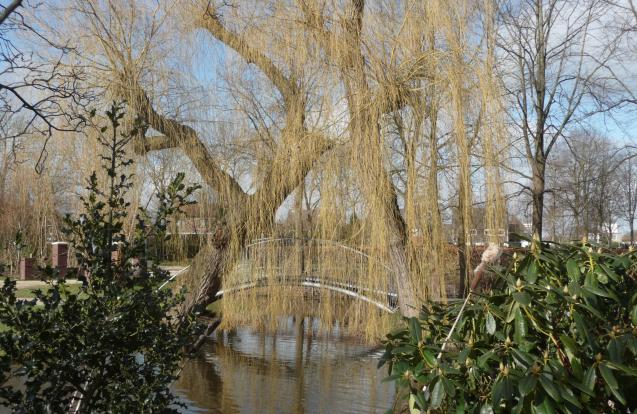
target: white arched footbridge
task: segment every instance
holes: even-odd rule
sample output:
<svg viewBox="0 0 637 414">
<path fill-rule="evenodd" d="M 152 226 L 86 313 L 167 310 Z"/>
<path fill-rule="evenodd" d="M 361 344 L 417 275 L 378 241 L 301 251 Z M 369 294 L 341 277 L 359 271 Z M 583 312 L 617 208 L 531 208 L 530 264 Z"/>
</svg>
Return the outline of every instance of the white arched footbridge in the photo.
<svg viewBox="0 0 637 414">
<path fill-rule="evenodd" d="M 390 284 L 393 280 L 391 268 L 369 254 L 363 251 L 335 241 L 318 239 L 278 238 L 267 238 L 253 241 L 245 247 L 243 255 L 234 272 L 224 280 L 222 289 L 215 296 L 220 298 L 249 290 L 273 287 L 301 287 L 306 289 L 326 291 L 368 303 L 387 313 L 394 313 L 397 309 L 397 294 Z M 376 276 L 373 280 L 384 280 L 384 286 L 371 286 L 369 276 L 373 271 Z M 174 274 L 165 284 L 173 280 L 189 268 L 185 268 Z"/>
</svg>

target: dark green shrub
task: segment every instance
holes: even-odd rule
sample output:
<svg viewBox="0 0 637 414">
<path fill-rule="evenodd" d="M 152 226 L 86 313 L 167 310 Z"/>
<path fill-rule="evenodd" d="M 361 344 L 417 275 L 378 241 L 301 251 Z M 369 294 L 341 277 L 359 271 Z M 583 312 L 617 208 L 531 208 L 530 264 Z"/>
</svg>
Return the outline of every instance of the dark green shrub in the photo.
<svg viewBox="0 0 637 414">
<path fill-rule="evenodd" d="M 632 252 L 620 255 L 598 253 L 588 246 L 545 245 L 524 257 L 515 257 L 508 269 L 492 268 L 496 279 L 491 291 L 472 295 L 442 355 L 438 355 L 462 304 L 442 305 L 428 303 L 423 307 L 420 318 L 409 320 L 407 326 L 388 335 L 385 344 L 387 349 L 380 364 L 389 363 L 391 378 L 409 389 L 409 404 L 412 412 L 457 413 L 629 413 L 637 407 L 637 254 Z"/>
<path fill-rule="evenodd" d="M 10 406 L 15 412 L 42 413 L 49 412 L 116 413 L 167 412 L 176 401 L 169 387 L 176 377 L 186 346 L 195 330 L 194 322 L 176 315 L 183 296 L 158 287 L 169 277 L 162 269 L 147 266 L 146 241 L 148 237 L 161 237 L 165 232 L 168 218 L 184 206 L 195 187 L 185 187 L 181 173 L 158 198 L 159 210 L 152 215 L 141 209 L 135 217 L 134 232 L 128 237 L 124 230 L 128 207 L 127 194 L 132 177 L 125 172 L 131 163 L 125 156 L 125 146 L 139 130 L 120 135 L 118 131 L 123 114 L 121 106 L 114 105 L 107 113 L 112 128 L 102 128 L 100 141 L 106 151 L 102 157 L 107 185 L 101 186 L 95 173 L 89 178 L 87 195 L 81 198 L 85 210 L 78 218 L 66 217 L 67 234 L 73 246 L 80 273 L 87 276 L 87 283 L 78 294 L 71 293 L 63 281 L 53 284 L 50 290 L 37 292 L 34 301 L 16 301 L 16 283 L 7 279 L 0 292 L 0 325 L 4 325 L 4 331 L 0 332 L 0 405 Z M 121 259 L 114 261 L 110 255 L 117 247 Z"/>
</svg>

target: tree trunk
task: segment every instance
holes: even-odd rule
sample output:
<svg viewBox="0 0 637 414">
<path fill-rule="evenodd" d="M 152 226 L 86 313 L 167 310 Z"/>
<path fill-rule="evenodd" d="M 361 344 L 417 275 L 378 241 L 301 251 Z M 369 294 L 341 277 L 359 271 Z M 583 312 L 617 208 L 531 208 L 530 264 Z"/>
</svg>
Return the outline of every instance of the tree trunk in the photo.
<svg viewBox="0 0 637 414">
<path fill-rule="evenodd" d="M 532 192 L 532 203 L 533 207 L 532 218 L 532 238 L 535 240 L 542 241 L 543 219 L 544 196 L 545 190 L 545 158 L 540 154 L 537 155 L 533 167 Z"/>
<path fill-rule="evenodd" d="M 457 242 L 458 246 L 458 258 L 459 278 L 458 293 L 458 297 L 463 298 L 466 296 L 466 281 L 468 277 L 467 270 L 468 269 L 467 264 L 466 239 L 463 231 L 459 231 L 458 236 Z"/>
<path fill-rule="evenodd" d="M 2 158 L 2 168 L 0 172 L 0 207 L 4 205 L 5 194 L 7 178 L 9 169 L 9 165 L 10 161 L 7 152 L 8 150 L 6 140 L 3 144 L 4 147 L 2 153 L 3 157 Z"/>
<path fill-rule="evenodd" d="M 457 230 L 458 234 L 457 239 L 459 279 L 458 292 L 458 296 L 461 298 L 465 297 L 467 292 L 466 283 L 469 278 L 469 263 L 470 251 L 468 251 L 470 245 L 470 241 L 467 236 L 468 235 L 466 218 L 464 213 L 465 207 L 465 197 L 464 193 L 466 190 L 464 185 L 460 182 L 460 189 L 458 211 L 458 225 Z"/>
<path fill-rule="evenodd" d="M 215 296 L 220 289 L 223 275 L 225 270 L 234 262 L 232 255 L 228 246 L 215 246 L 211 244 L 207 244 L 195 257 L 190 268 L 184 276 L 187 291 L 186 300 L 182 307 L 181 315 L 186 316 L 193 314 L 193 311 L 199 312 L 203 312 L 206 306 L 216 300 Z"/>
<path fill-rule="evenodd" d="M 635 190 L 633 186 L 633 174 L 632 157 L 628 161 L 628 171 L 627 178 L 628 185 L 627 202 L 628 212 L 627 216 L 629 224 L 630 236 L 630 245 L 632 246 L 634 243 L 634 232 L 635 210 L 636 210 L 634 192 Z"/>
<path fill-rule="evenodd" d="M 351 15 L 344 22 L 346 48 L 340 57 L 341 74 L 344 82 L 347 102 L 351 118 L 349 127 L 352 134 L 355 160 L 365 196 L 372 206 L 376 206 L 380 211 L 380 216 L 375 219 L 387 222 L 389 242 L 389 264 L 394 273 L 394 281 L 397 289 L 399 310 L 403 317 L 418 316 L 418 308 L 410 278 L 410 269 L 407 252 L 407 226 L 399 208 L 396 191 L 385 167 L 383 156 L 383 137 L 380 126 L 381 111 L 369 105 L 369 99 L 374 96 L 369 85 L 365 69 L 366 63 L 362 53 L 363 43 L 361 37 L 365 1 L 356 0 L 351 3 Z"/>
<path fill-rule="evenodd" d="M 545 153 L 545 125 L 546 121 L 545 110 L 546 84 L 546 46 L 543 7 L 543 2 L 540 0 L 536 0 L 535 6 L 536 18 L 536 60 L 534 70 L 535 74 L 534 84 L 536 96 L 535 105 L 536 122 L 535 129 L 535 152 L 532 162 L 532 170 L 533 174 L 532 185 L 532 202 L 533 206 L 532 221 L 532 237 L 534 241 L 542 241 L 545 177 L 546 158 Z"/>
<path fill-rule="evenodd" d="M 305 259 L 304 255 L 305 243 L 305 238 L 303 230 L 303 199 L 305 188 L 304 182 L 303 180 L 297 189 L 295 196 L 295 205 L 294 209 L 295 217 L 295 227 L 296 249 L 297 271 L 298 275 L 304 274 L 305 268 Z"/>
<path fill-rule="evenodd" d="M 447 243 L 443 239 L 443 232 L 442 217 L 439 204 L 440 197 L 440 193 L 438 181 L 438 132 L 437 128 L 438 120 L 438 99 L 436 87 L 436 83 L 432 82 L 428 90 L 429 96 L 429 118 L 430 122 L 429 141 L 429 153 L 428 190 L 427 198 L 430 202 L 429 210 L 431 213 L 431 222 L 429 226 L 429 236 L 432 240 L 432 247 L 436 256 L 440 255 L 447 247 Z M 438 285 L 432 292 L 435 298 L 446 300 L 446 289 L 444 264 L 440 257 L 436 257 L 432 276 L 436 281 Z M 435 51 L 435 38 L 433 30 L 429 32 L 430 51 Z"/>
<path fill-rule="evenodd" d="M 405 317 L 417 317 L 419 312 L 410 279 L 408 260 L 406 253 L 406 244 L 396 240 L 390 244 L 390 266 L 394 273 L 394 277 L 398 298 L 398 305 L 401 315 Z"/>
<path fill-rule="evenodd" d="M 398 297 L 399 311 L 403 317 L 418 317 L 419 310 L 410 277 L 411 269 L 407 252 L 408 246 L 408 234 L 407 225 L 398 205 L 397 195 L 390 178 L 385 170 L 382 157 L 382 135 L 377 114 L 371 111 L 355 99 L 355 94 L 351 93 L 351 87 L 348 87 L 348 101 L 353 113 L 359 114 L 351 123 L 351 130 L 353 135 L 357 168 L 360 175 L 363 192 L 369 201 L 371 206 L 375 206 L 380 214 L 375 218 L 387 224 L 389 244 L 389 265 L 394 274 L 394 282 Z"/>
<path fill-rule="evenodd" d="M 411 269 L 408 256 L 408 229 L 400 210 L 395 192 L 390 197 L 383 200 L 384 219 L 388 221 L 389 254 L 390 268 L 393 270 L 400 314 L 404 317 L 416 317 L 420 314 L 416 299 L 413 286 L 411 282 Z M 384 175 L 378 179 L 384 180 L 388 180 L 388 176 Z"/>
</svg>

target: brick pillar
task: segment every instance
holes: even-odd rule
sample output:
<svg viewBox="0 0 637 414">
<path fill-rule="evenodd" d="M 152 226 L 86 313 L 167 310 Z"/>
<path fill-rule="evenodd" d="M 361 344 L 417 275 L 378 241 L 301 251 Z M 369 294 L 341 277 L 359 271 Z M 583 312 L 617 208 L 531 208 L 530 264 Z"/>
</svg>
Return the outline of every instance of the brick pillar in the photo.
<svg viewBox="0 0 637 414">
<path fill-rule="evenodd" d="M 20 280 L 33 280 L 37 279 L 37 273 L 36 258 L 29 258 L 23 257 L 20 261 Z"/>
<path fill-rule="evenodd" d="M 111 260 L 115 265 L 119 264 L 121 255 L 119 250 L 113 250 L 111 253 Z"/>
<path fill-rule="evenodd" d="M 52 256 L 51 254 L 52 261 L 52 267 L 59 271 L 59 277 L 65 277 L 68 269 L 68 242 L 52 242 Z"/>
<path fill-rule="evenodd" d="M 123 243 L 121 242 L 116 242 L 113 244 L 114 248 L 111 252 L 111 260 L 114 264 L 119 265 L 122 258 L 122 253 Z"/>
</svg>

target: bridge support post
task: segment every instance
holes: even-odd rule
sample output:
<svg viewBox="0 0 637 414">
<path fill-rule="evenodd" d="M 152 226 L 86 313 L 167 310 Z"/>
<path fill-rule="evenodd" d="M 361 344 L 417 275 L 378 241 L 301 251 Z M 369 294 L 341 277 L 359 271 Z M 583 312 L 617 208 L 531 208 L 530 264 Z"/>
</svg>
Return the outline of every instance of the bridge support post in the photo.
<svg viewBox="0 0 637 414">
<path fill-rule="evenodd" d="M 305 187 L 303 180 L 297 189 L 295 197 L 295 211 L 296 209 L 295 224 L 296 251 L 297 259 L 297 272 L 300 276 L 305 274 L 305 256 L 304 252 L 305 248 L 305 243 L 303 231 L 303 199 Z"/>
</svg>

